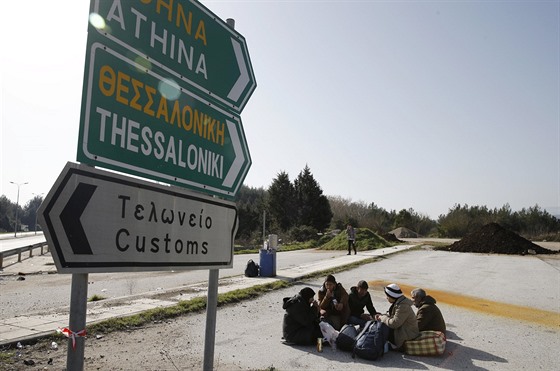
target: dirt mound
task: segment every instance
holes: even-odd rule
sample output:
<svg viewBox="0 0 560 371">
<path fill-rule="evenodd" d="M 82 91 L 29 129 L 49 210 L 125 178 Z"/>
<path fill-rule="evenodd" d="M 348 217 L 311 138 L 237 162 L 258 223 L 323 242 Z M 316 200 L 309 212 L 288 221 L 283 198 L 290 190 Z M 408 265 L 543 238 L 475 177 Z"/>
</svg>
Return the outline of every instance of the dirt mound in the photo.
<svg viewBox="0 0 560 371">
<path fill-rule="evenodd" d="M 507 230 L 496 223 L 489 223 L 478 230 L 467 235 L 462 239 L 446 247 L 438 248 L 438 250 L 461 252 L 491 253 L 516 255 L 535 254 L 554 254 L 559 252 L 547 249 L 535 244 L 513 232 Z"/>
<path fill-rule="evenodd" d="M 404 242 L 396 237 L 395 234 L 391 233 L 386 233 L 379 235 L 387 241 L 390 242 L 394 242 L 399 243 Z"/>
<path fill-rule="evenodd" d="M 389 232 L 389 233 L 393 234 L 398 238 L 417 238 L 421 236 L 417 233 L 405 227 L 400 227 Z"/>
</svg>

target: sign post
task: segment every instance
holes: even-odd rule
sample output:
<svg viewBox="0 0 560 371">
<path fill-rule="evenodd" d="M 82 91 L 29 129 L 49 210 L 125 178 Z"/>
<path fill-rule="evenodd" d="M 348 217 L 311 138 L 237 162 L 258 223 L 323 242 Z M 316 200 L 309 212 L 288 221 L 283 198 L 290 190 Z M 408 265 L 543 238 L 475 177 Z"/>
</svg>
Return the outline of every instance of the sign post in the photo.
<svg viewBox="0 0 560 371">
<path fill-rule="evenodd" d="M 90 272 L 143 271 L 177 269 L 209 269 L 209 280 L 204 369 L 212 370 L 213 364 L 219 269 L 233 266 L 233 243 L 237 228 L 237 210 L 234 203 L 209 196 L 234 199 L 252 163 L 239 115 L 257 86 L 244 37 L 235 31 L 233 20 L 223 21 L 196 0 L 159 1 L 151 0 L 91 0 L 77 158 L 79 162 L 170 184 L 170 187 L 99 170 L 87 166 L 68 163 L 38 210 L 58 272 L 72 274 L 72 287 L 70 328 L 65 330 L 75 351 L 68 350 L 67 369 L 83 369 L 84 340 L 75 333 L 85 334 L 87 299 L 87 277 Z M 188 188 L 205 194 L 194 194 L 172 186 Z"/>
<path fill-rule="evenodd" d="M 87 307 L 88 273 L 77 273 L 72 275 L 71 292 L 68 336 L 67 367 L 68 370 L 83 370 L 84 366 L 85 342 L 85 331 L 86 327 Z M 83 333 L 84 335 L 79 335 Z"/>
</svg>

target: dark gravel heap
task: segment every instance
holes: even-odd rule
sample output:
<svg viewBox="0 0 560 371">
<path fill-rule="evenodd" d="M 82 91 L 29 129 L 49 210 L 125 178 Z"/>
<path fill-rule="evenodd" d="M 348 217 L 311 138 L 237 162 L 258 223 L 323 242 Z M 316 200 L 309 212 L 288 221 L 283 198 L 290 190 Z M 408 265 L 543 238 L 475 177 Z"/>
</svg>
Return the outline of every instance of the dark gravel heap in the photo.
<svg viewBox="0 0 560 371">
<path fill-rule="evenodd" d="M 405 242 L 397 238 L 395 234 L 391 233 L 384 233 L 386 234 L 381 234 L 381 238 L 382 236 L 386 241 L 391 242 L 396 242 L 400 243 L 401 242 Z"/>
<path fill-rule="evenodd" d="M 555 254 L 559 252 L 550 250 L 537 245 L 513 232 L 507 230 L 496 223 L 490 223 L 467 235 L 465 237 L 449 246 L 437 249 L 442 250 L 458 252 L 492 253 L 499 254 L 524 255 L 527 254 Z"/>
</svg>

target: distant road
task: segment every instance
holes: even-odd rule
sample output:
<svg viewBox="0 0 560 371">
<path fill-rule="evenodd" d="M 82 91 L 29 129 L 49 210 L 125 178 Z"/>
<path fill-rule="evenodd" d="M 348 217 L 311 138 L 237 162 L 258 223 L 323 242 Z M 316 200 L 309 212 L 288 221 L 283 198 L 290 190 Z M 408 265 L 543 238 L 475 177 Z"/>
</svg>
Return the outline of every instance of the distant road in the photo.
<svg viewBox="0 0 560 371">
<path fill-rule="evenodd" d="M 47 242 L 42 232 L 37 232 L 36 236 L 34 232 L 21 232 L 23 233 L 18 233 L 17 237 L 14 237 L 13 233 L 0 235 L 0 252 L 16 248 L 23 247 L 43 242 Z"/>
</svg>

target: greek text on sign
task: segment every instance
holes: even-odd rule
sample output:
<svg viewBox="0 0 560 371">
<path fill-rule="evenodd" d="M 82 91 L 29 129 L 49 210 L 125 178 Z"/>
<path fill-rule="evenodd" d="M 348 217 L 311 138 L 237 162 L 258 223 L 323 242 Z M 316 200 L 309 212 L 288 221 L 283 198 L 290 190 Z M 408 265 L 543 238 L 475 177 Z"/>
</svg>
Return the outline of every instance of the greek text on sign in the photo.
<svg viewBox="0 0 560 371">
<path fill-rule="evenodd" d="M 191 269 L 230 268 L 233 262 L 233 243 L 237 227 L 237 211 L 234 203 L 206 196 L 195 194 L 176 187 L 164 186 L 115 174 L 85 166 L 68 163 L 39 210 L 41 221 L 46 228 L 45 232 L 59 273 L 78 273 L 124 271 L 149 271 L 167 269 Z"/>
<path fill-rule="evenodd" d="M 196 0 L 92 0 L 89 33 L 96 32 L 116 44 L 146 59 L 152 69 L 160 69 L 185 82 L 188 87 L 208 96 L 236 112 L 241 112 L 255 88 L 256 84 L 245 40 L 242 36 Z"/>
<path fill-rule="evenodd" d="M 174 81 L 151 70 L 97 41 L 101 37 L 90 33 L 88 37 L 88 61 L 86 65 L 79 144 L 77 158 L 80 162 L 111 169 L 230 198 L 234 196 L 241 185 L 251 164 L 251 161 L 239 115 L 225 111 L 180 86 Z"/>
</svg>

